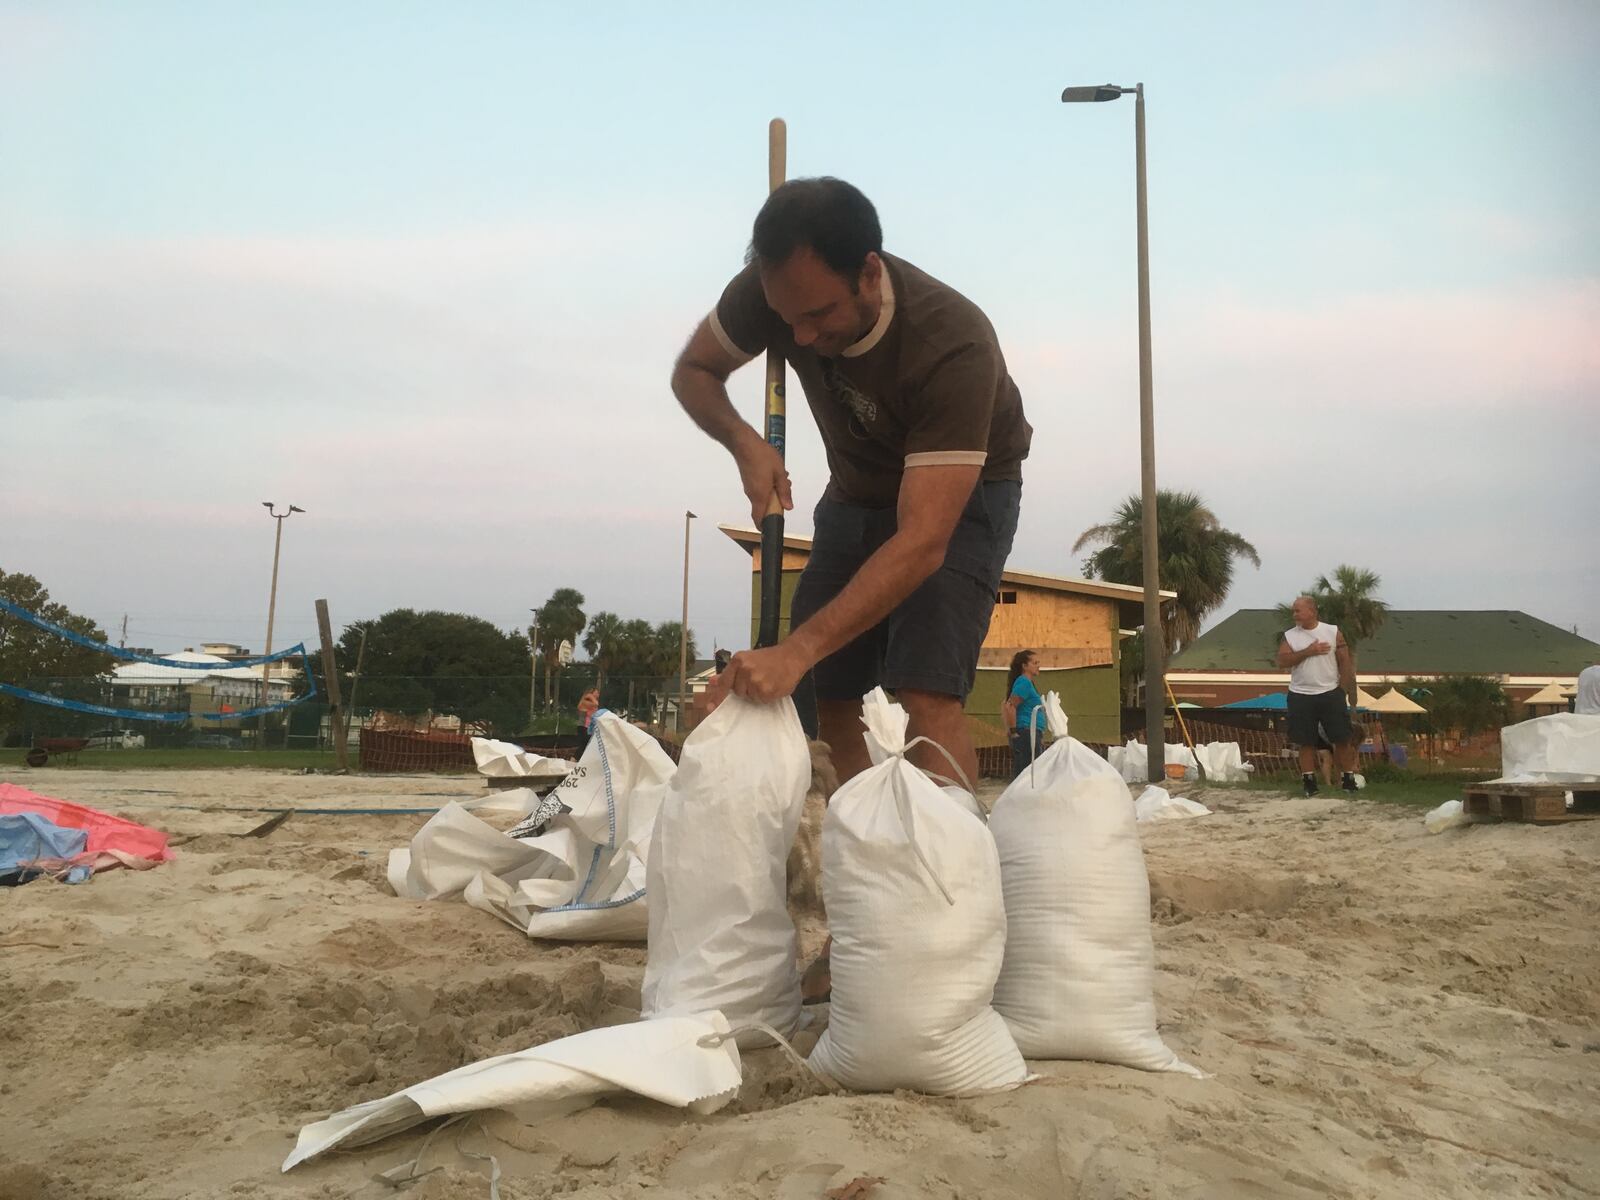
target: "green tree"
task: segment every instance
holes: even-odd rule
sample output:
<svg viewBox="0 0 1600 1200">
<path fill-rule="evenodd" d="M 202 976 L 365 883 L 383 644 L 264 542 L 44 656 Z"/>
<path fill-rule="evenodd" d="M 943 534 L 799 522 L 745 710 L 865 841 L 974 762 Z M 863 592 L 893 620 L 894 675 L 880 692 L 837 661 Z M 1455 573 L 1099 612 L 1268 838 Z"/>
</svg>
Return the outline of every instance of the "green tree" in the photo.
<svg viewBox="0 0 1600 1200">
<path fill-rule="evenodd" d="M 582 593 L 572 588 L 562 587 L 554 590 L 549 598 L 535 613 L 538 649 L 545 666 L 545 703 L 550 704 L 553 687 L 553 672 L 559 668 L 559 650 L 563 640 L 576 645 L 586 621 L 583 605 L 586 601 Z M 534 637 L 531 628 L 528 636 Z"/>
<path fill-rule="evenodd" d="M 345 628 L 335 651 L 341 673 L 353 671 L 364 626 L 368 634 L 359 695 L 360 707 L 388 709 L 415 716 L 429 711 L 458 716 L 464 723 L 484 725 L 500 736 L 518 732 L 527 723 L 528 652 L 525 638 L 502 631 L 486 620 L 465 614 L 397 608 L 373 620 Z"/>
<path fill-rule="evenodd" d="M 1499 680 L 1489 676 L 1471 675 L 1452 675 L 1426 681 L 1408 678 L 1401 686 L 1402 690 L 1428 711 L 1415 718 L 1425 731 L 1445 734 L 1454 732 L 1467 736 L 1503 727 L 1509 719 L 1510 703 Z"/>
<path fill-rule="evenodd" d="M 1204 617 L 1223 603 L 1233 580 L 1235 560 L 1244 559 L 1259 567 L 1261 562 L 1254 546 L 1235 531 L 1224 528 L 1215 514 L 1195 492 L 1157 490 L 1158 575 L 1161 588 L 1176 592 L 1176 602 L 1163 620 L 1163 632 L 1170 654 L 1197 638 Z M 1073 553 L 1099 545 L 1082 564 L 1086 577 L 1135 586 L 1143 584 L 1142 498 L 1135 494 L 1123 500 L 1110 521 L 1087 528 L 1072 546 Z"/>
<path fill-rule="evenodd" d="M 623 648 L 624 621 L 614 613 L 603 610 L 590 618 L 583 636 L 582 646 L 597 670 L 597 687 L 603 687 L 606 674 L 614 669 Z"/>
<path fill-rule="evenodd" d="M 110 655 L 90 649 L 40 629 L 8 613 L 0 612 L 0 681 L 37 689 L 38 681 L 54 678 L 97 680 L 110 670 L 116 660 Z M 0 596 L 33 614 L 96 641 L 106 641 L 105 632 L 92 621 L 49 599 L 49 594 L 40 581 L 28 574 L 0 572 Z M 24 701 L 0 695 L 0 726 L 10 726 L 23 718 Z"/>
</svg>

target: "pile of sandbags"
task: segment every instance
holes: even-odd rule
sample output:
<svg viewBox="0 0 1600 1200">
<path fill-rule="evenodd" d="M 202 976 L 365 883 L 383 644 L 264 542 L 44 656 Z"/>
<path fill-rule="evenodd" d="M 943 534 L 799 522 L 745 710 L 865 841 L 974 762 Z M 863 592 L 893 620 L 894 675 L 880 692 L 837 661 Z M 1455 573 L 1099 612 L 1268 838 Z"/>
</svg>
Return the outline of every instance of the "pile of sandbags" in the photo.
<svg viewBox="0 0 1600 1200">
<path fill-rule="evenodd" d="M 388 881 L 398 895 L 413 899 L 440 899 L 456 896 L 537 938 L 643 941 L 647 934 L 646 859 L 658 809 L 675 769 L 671 760 L 650 735 L 604 709 L 593 717 L 591 741 L 582 758 L 551 795 L 560 801 L 535 836 L 517 836 L 518 828 L 506 833 L 474 815 L 467 805 L 451 803 L 428 821 L 407 847 L 390 851 Z M 479 811 L 507 809 L 527 817 L 539 802 L 532 789 L 516 789 L 469 805 Z"/>
<path fill-rule="evenodd" d="M 1254 770 L 1253 766 L 1244 762 L 1239 744 L 1235 742 L 1218 742 L 1198 744 L 1192 749 L 1180 743 L 1167 742 L 1164 746 L 1165 764 L 1184 766 L 1184 782 L 1231 783 L 1247 781 Z M 1124 746 L 1108 748 L 1107 760 L 1126 782 L 1138 784 L 1148 782 L 1148 753 L 1146 744 L 1130 739 Z"/>
</svg>

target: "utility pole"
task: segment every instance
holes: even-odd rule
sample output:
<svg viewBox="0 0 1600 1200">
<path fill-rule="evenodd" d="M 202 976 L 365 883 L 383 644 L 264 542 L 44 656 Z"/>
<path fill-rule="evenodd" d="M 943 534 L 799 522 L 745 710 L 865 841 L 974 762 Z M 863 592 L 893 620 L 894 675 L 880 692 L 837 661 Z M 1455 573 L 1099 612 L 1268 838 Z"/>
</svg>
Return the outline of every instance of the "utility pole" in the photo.
<svg viewBox="0 0 1600 1200">
<path fill-rule="evenodd" d="M 271 656 L 275 610 L 275 602 L 278 577 L 283 522 L 294 513 L 305 513 L 303 509 L 291 504 L 283 514 L 276 513 L 273 502 L 261 502 L 276 522 L 273 563 L 269 599 L 269 610 L 264 655 Z M 270 692 L 271 669 L 273 664 L 269 661 L 262 664 L 261 675 L 261 706 L 266 706 Z M 265 749 L 267 718 L 265 712 L 259 716 L 259 749 Z"/>
<path fill-rule="evenodd" d="M 123 616 L 121 624 L 121 635 L 119 641 L 119 648 L 126 648 L 128 616 L 125 612 Z"/>
<path fill-rule="evenodd" d="M 683 581 L 682 596 L 682 613 L 680 631 L 680 660 L 679 693 L 676 714 L 676 729 L 681 732 L 684 725 L 684 711 L 688 702 L 689 686 L 687 675 L 688 617 L 690 524 L 697 516 L 691 511 L 686 511 L 684 527 Z"/>
<path fill-rule="evenodd" d="M 537 706 L 538 630 L 538 608 L 530 608 L 533 618 L 530 634 L 530 683 L 529 728 L 531 734 L 534 730 Z"/>
</svg>

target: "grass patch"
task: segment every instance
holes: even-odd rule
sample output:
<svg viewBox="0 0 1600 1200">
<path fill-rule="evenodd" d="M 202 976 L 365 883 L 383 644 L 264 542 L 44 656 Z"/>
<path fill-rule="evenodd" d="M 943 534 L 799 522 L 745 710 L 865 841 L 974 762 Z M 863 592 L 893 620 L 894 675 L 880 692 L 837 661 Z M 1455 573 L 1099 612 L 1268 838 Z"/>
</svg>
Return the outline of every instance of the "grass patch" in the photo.
<svg viewBox="0 0 1600 1200">
<path fill-rule="evenodd" d="M 1431 809 L 1449 800 L 1462 798 L 1464 787 L 1495 777 L 1499 772 L 1490 769 L 1406 771 L 1391 768 L 1368 774 L 1366 787 L 1355 794 L 1354 799 Z M 1300 776 L 1293 774 L 1229 785 L 1213 785 L 1256 791 L 1288 792 L 1297 795 L 1300 791 Z M 1340 794 L 1336 776 L 1332 787 L 1322 783 L 1319 775 L 1321 795 Z"/>
<path fill-rule="evenodd" d="M 93 770 L 191 769 L 217 769 L 302 770 L 309 767 L 331 769 L 336 765 L 333 750 L 276 750 L 174 749 L 84 749 L 73 758 L 52 756 L 47 766 L 36 770 L 35 775 L 41 778 L 53 771 Z M 0 749 L 0 768 L 28 771 L 23 761 L 26 749 Z"/>
</svg>

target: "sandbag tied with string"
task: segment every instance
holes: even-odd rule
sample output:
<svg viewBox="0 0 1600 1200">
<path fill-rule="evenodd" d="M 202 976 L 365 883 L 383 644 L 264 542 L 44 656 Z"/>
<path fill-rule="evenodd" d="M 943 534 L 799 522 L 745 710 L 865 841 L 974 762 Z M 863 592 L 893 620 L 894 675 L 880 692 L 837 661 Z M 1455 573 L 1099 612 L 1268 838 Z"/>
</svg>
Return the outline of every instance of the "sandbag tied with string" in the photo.
<svg viewBox="0 0 1600 1200">
<path fill-rule="evenodd" d="M 967 1095 L 1016 1087 L 1029 1077 L 1013 1037 L 990 1003 L 1002 961 L 1007 928 L 998 857 L 992 836 L 970 806 L 906 760 L 907 751 L 928 739 L 907 740 L 907 714 L 878 688 L 864 698 L 863 715 L 869 752 L 876 764 L 843 785 L 830 800 L 822 835 L 822 888 L 833 941 L 831 952 L 832 999 L 828 1027 L 809 1057 L 809 1065 L 826 1080 L 856 1091 L 885 1091 L 904 1088 L 936 1095 Z M 962 784 L 960 768 L 949 764 Z"/>
<path fill-rule="evenodd" d="M 810 751 L 792 699 L 761 705 L 733 695 L 726 700 L 685 739 L 677 768 L 656 820 L 647 863 L 648 954 L 642 990 L 642 1014 L 651 1018 L 715 1009 L 728 1016 L 742 1048 L 771 1045 L 771 1032 L 792 1037 L 800 1022 L 802 1004 L 795 928 L 787 906 L 786 862 L 797 833 L 811 776 Z"/>
<path fill-rule="evenodd" d="M 1070 736 L 1058 694 L 1044 696 L 1044 711 L 1054 742 L 1004 790 L 991 812 L 989 828 L 999 852 L 1008 929 L 1003 966 L 992 999 L 1024 1054 L 1033 1059 L 1087 1059 L 1151 1070 L 1202 1074 L 1172 1053 L 1157 1032 L 1149 885 L 1132 802 L 1120 773 L 1105 759 Z"/>
</svg>

